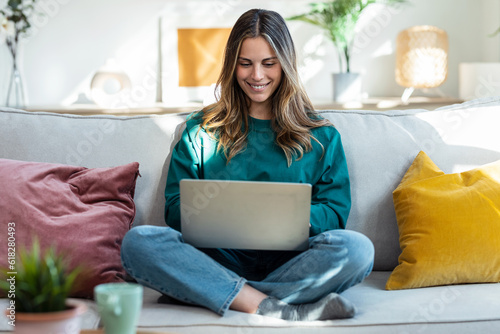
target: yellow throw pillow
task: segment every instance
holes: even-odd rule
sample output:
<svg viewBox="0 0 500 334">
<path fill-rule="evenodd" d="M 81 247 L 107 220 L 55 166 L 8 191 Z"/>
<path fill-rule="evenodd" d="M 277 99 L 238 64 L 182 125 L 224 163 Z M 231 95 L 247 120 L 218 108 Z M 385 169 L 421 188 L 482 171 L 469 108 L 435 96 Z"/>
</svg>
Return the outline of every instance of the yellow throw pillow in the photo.
<svg viewBox="0 0 500 334">
<path fill-rule="evenodd" d="M 493 163 L 462 173 L 446 174 L 438 168 L 424 152 L 420 152 L 393 193 L 393 198 L 399 230 L 401 253 L 398 265 L 391 274 L 386 284 L 386 290 L 393 290 L 452 284 L 496 282 L 500 282 L 500 161 Z"/>
</svg>

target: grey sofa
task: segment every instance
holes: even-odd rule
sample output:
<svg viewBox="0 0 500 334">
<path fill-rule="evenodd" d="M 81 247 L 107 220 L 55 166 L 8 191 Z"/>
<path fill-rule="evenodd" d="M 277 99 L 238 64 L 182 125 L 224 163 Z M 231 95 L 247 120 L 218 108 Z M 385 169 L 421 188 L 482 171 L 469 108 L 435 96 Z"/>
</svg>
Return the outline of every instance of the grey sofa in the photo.
<svg viewBox="0 0 500 334">
<path fill-rule="evenodd" d="M 291 322 L 230 311 L 224 318 L 202 308 L 156 303 L 160 293 L 146 289 L 139 327 L 144 330 L 180 333 L 447 333 L 500 333 L 500 283 L 453 285 L 394 291 L 385 291 L 385 284 L 391 272 L 397 264 L 400 252 L 398 229 L 392 197 L 392 193 L 419 151 L 423 150 L 447 173 L 462 171 L 500 159 L 500 97 L 480 99 L 431 111 L 423 110 L 369 111 L 322 111 L 322 115 L 332 121 L 341 133 L 350 172 L 353 204 L 347 228 L 364 233 L 373 241 L 376 251 L 374 272 L 363 282 L 342 294 L 357 306 L 359 312 L 353 319 L 316 322 Z M 116 166 L 135 161 L 139 162 L 141 176 L 137 181 L 135 196 L 136 210 L 134 225 L 145 224 L 163 225 L 164 186 L 168 170 L 169 154 L 177 138 L 187 114 L 177 114 L 122 117 L 114 116 L 77 116 L 24 111 L 2 108 L 0 112 L 0 158 L 81 165 L 90 168 Z M 89 310 L 83 317 L 83 328 L 95 328 L 100 325 L 94 302 L 88 301 Z M 5 318 L 0 319 L 0 331 L 10 330 Z M 106 132 L 100 125 L 104 122 L 109 125 Z"/>
</svg>

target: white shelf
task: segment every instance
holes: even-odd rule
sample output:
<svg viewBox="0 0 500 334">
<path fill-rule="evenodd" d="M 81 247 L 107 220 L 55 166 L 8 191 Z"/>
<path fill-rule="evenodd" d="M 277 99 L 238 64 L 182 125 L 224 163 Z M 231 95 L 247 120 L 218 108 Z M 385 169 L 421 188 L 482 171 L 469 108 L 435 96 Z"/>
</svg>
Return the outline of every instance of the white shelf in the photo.
<svg viewBox="0 0 500 334">
<path fill-rule="evenodd" d="M 342 104 L 329 101 L 318 101 L 314 103 L 315 110 L 379 110 L 377 111 L 404 109 L 425 109 L 432 110 L 444 106 L 464 102 L 455 98 L 433 97 L 411 97 L 408 104 L 404 104 L 399 97 L 373 97 L 357 102 Z M 202 103 L 192 102 L 175 106 L 163 104 L 159 104 L 148 107 L 133 108 L 127 109 L 109 109 L 90 104 L 85 104 L 65 106 L 31 106 L 25 109 L 31 111 L 38 111 L 82 115 L 116 115 L 125 116 L 174 113 L 185 112 L 191 112 L 199 110 L 203 107 Z"/>
</svg>

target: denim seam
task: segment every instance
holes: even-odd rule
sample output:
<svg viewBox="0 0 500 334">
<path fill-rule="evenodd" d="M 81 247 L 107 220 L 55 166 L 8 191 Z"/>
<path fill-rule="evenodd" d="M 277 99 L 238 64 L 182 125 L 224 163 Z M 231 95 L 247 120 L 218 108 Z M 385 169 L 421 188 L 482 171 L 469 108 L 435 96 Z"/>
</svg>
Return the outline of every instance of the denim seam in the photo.
<svg viewBox="0 0 500 334">
<path fill-rule="evenodd" d="M 141 275 L 135 274 L 131 267 L 127 266 L 125 257 L 127 256 L 122 255 L 122 264 L 127 273 L 139 282 L 142 281 L 146 283 L 151 287 L 154 284 L 149 279 L 141 277 L 143 276 Z M 153 289 L 165 295 L 171 296 L 177 299 L 188 303 L 192 303 L 184 298 L 180 297 L 175 294 L 173 294 L 169 291 L 167 291 L 161 287 L 156 287 Z"/>
<path fill-rule="evenodd" d="M 303 253 L 296 256 L 297 257 L 292 258 L 293 262 L 289 264 L 289 265 L 286 270 L 282 271 L 280 275 L 276 277 L 275 282 L 280 282 L 282 277 L 289 273 L 290 271 L 295 269 L 296 264 L 304 261 L 304 259 L 306 259 L 312 255 L 306 251 L 306 252 Z M 266 281 L 265 278 L 264 281 Z"/>
<path fill-rule="evenodd" d="M 133 277 L 142 285 L 144 285 L 140 283 L 140 281 L 144 282 L 148 284 L 147 287 L 149 287 L 165 295 L 170 296 L 181 301 L 191 304 L 193 304 L 193 302 L 182 297 L 176 294 L 166 290 L 161 287 L 156 286 L 158 285 L 153 284 L 153 282 L 146 278 L 144 278 L 140 275 L 134 275 L 132 270 L 129 268 L 128 270 L 124 265 L 124 267 L 129 274 Z M 152 288 L 153 285 L 155 285 L 155 288 Z"/>
<path fill-rule="evenodd" d="M 299 254 L 291 259 L 290 261 L 292 261 L 286 270 L 282 272 L 278 277 L 277 275 L 275 282 L 280 282 L 281 278 L 286 275 L 289 271 L 293 270 L 295 266 L 298 262 L 302 262 L 308 258 L 308 257 L 312 257 L 309 251 L 315 248 L 319 245 L 323 245 L 322 244 L 321 242 L 314 242 L 314 239 L 315 239 L 319 236 L 324 235 L 324 237 L 328 237 L 322 233 L 316 236 L 310 243 L 310 248 L 303 252 L 304 253 Z"/>
<path fill-rule="evenodd" d="M 243 286 L 247 280 L 241 277 L 236 283 L 235 287 L 221 307 L 217 313 L 223 316 L 228 309 L 231 304 L 241 290 Z M 163 289 L 162 287 L 157 287 L 156 290 L 166 295 L 169 295 L 179 300 L 192 304 L 192 302 Z M 151 285 L 153 284 L 148 278 L 144 278 L 140 275 L 133 275 L 132 270 L 128 271 L 126 268 L 130 275 Z"/>
<path fill-rule="evenodd" d="M 247 281 L 245 278 L 241 277 L 240 278 L 236 283 L 235 287 L 221 307 L 218 311 L 219 314 L 223 316 L 230 306 Z"/>
</svg>

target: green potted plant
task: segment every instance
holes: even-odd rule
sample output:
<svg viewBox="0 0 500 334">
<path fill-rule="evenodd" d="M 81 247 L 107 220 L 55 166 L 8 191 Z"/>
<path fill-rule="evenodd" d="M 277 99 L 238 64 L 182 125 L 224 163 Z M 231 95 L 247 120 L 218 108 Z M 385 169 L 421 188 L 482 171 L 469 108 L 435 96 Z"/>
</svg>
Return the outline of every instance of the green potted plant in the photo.
<svg viewBox="0 0 500 334">
<path fill-rule="evenodd" d="M 334 73 L 334 100 L 338 102 L 347 102 L 353 99 L 359 99 L 360 92 L 353 92 L 357 96 L 352 97 L 344 93 L 344 90 L 349 88 L 356 82 L 360 83 L 360 73 L 351 73 L 350 61 L 351 51 L 356 31 L 355 32 L 356 25 L 363 11 L 369 6 L 376 3 L 392 6 L 398 4 L 406 2 L 406 0 L 334 0 L 325 2 L 311 3 L 309 12 L 288 18 L 290 20 L 298 20 L 318 26 L 325 31 L 328 37 L 333 43 L 338 53 L 340 73 Z M 359 83 L 359 90 L 361 86 Z"/>
<path fill-rule="evenodd" d="M 67 298 L 74 287 L 75 280 L 80 272 L 79 268 L 69 271 L 64 256 L 57 254 L 53 246 L 42 252 L 38 241 L 34 240 L 31 250 L 20 249 L 17 257 L 9 255 L 9 267 L 4 272 L 6 276 L 0 283 L 0 287 L 7 295 L 9 302 L 6 312 L 9 324 L 15 327 L 15 333 L 62 333 L 80 333 L 80 321 L 79 317 L 86 309 L 85 303 Z"/>
</svg>

